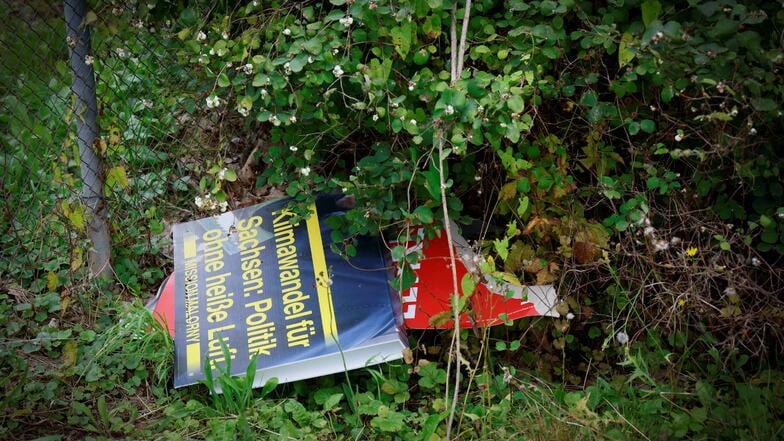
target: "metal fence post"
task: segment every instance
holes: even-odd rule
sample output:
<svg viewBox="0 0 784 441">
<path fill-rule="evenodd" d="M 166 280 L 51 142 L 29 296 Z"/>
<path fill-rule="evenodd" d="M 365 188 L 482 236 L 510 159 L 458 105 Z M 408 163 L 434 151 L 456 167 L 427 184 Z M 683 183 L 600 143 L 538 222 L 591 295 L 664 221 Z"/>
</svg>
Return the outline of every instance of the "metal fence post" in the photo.
<svg viewBox="0 0 784 441">
<path fill-rule="evenodd" d="M 74 113 L 77 129 L 77 139 L 80 155 L 80 170 L 83 183 L 82 192 L 82 200 L 86 207 L 88 237 L 91 243 L 88 255 L 89 268 L 93 277 L 103 276 L 112 277 L 111 260 L 111 242 L 105 201 L 103 197 L 104 177 L 102 158 L 94 149 L 99 133 L 97 121 L 97 107 L 94 72 L 90 41 L 90 30 L 87 22 L 88 8 L 85 0 L 64 0 L 64 9 L 66 24 L 67 44 L 69 48 L 70 62 L 72 73 L 72 90 L 74 97 Z"/>
</svg>

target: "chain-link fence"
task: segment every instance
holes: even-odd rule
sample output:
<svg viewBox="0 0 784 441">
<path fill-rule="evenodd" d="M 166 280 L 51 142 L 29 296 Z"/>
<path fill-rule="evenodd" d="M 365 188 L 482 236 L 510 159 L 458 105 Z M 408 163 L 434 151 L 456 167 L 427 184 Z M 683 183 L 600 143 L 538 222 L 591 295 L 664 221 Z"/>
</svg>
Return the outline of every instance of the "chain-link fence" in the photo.
<svg viewBox="0 0 784 441">
<path fill-rule="evenodd" d="M 59 2 L 1 0 L 0 15 L 3 25 L 0 35 L 0 123 L 2 144 L 0 192 L 4 201 L 0 223 L 0 272 L 6 282 L 26 285 L 34 294 L 71 282 L 90 280 L 95 274 L 106 274 L 134 290 L 155 285 L 161 279 L 167 238 L 164 212 L 177 210 L 173 195 L 185 196 L 194 191 L 188 180 L 187 152 L 204 140 L 194 118 L 182 109 L 196 107 L 188 67 L 175 62 L 179 43 L 168 3 L 102 2 L 87 5 L 83 0 L 66 0 Z"/>
</svg>

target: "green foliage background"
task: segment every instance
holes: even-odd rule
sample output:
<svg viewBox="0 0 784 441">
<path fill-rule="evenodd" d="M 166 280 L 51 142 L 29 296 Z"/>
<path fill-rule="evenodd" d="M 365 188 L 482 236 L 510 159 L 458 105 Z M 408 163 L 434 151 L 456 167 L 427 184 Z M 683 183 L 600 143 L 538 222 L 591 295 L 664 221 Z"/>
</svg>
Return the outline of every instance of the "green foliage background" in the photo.
<svg viewBox="0 0 784 441">
<path fill-rule="evenodd" d="M 339 225 L 347 236 L 341 251 L 351 254 L 354 234 L 395 235 L 403 228 L 424 225 L 431 236 L 443 226 L 443 204 L 475 242 L 486 270 L 496 276 L 526 284 L 554 283 L 562 297 L 559 320 L 528 319 L 491 329 L 463 332 L 464 376 L 455 434 L 468 439 L 516 437 L 540 439 L 647 438 L 774 439 L 782 434 L 782 256 L 784 252 L 784 183 L 781 178 L 784 9 L 779 1 L 473 1 L 467 23 L 463 67 L 453 82 L 456 51 L 450 35 L 454 15 L 460 35 L 465 3 L 440 0 L 330 2 L 149 2 L 137 6 L 111 1 L 95 3 L 99 99 L 104 107 L 104 154 L 109 167 L 106 195 L 115 216 L 115 265 L 120 287 L 109 290 L 79 282 L 83 240 L 51 241 L 41 259 L 14 263 L 12 248 L 3 253 L 2 324 L 2 436 L 215 438 L 380 439 L 443 439 L 448 403 L 444 396 L 448 335 L 412 333 L 413 359 L 343 376 L 333 376 L 244 394 L 242 379 L 216 378 L 243 397 L 241 406 L 205 396 L 214 386 L 175 391 L 168 388 L 171 342 L 140 306 L 164 273 L 167 223 L 240 203 L 249 188 L 278 189 L 304 204 L 316 193 L 344 191 L 358 200 Z M 45 199 L 63 237 L 81 231 L 73 159 L 47 150 L 26 166 L 20 159 L 37 127 L 22 105 L 39 107 L 51 133 L 42 145 L 68 144 L 64 111 L 42 106 L 38 97 L 63 91 L 65 68 L 54 81 L 28 81 L 32 101 L 4 87 L 4 164 L 17 179 L 3 181 L 3 194 L 25 194 L 20 183 L 28 167 L 44 169 L 55 190 Z M 31 233 L 2 240 L 16 250 L 36 242 L 35 228 L 17 218 L 4 218 L 3 228 Z M 242 184 L 256 158 L 255 182 Z M 254 146 L 239 146 L 235 139 L 258 140 Z M 5 65 L 4 80 L 19 74 Z M 441 197 L 441 171 L 447 199 Z"/>
</svg>

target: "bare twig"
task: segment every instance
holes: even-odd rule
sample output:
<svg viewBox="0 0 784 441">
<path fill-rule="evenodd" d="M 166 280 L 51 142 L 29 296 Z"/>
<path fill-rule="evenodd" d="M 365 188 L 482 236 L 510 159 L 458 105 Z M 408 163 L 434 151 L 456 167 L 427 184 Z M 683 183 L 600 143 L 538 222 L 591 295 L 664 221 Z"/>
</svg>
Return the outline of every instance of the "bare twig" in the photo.
<svg viewBox="0 0 784 441">
<path fill-rule="evenodd" d="M 449 362 L 447 366 L 447 379 L 450 375 L 453 359 L 455 368 L 454 377 L 454 387 L 451 402 L 449 398 L 449 386 L 447 382 L 446 393 L 447 399 L 450 403 L 450 408 L 446 430 L 446 439 L 449 440 L 456 410 L 460 386 L 460 366 L 462 358 L 460 348 L 460 317 L 459 300 L 460 296 L 457 278 L 456 259 L 453 246 L 446 195 L 446 179 L 444 173 L 444 140 L 446 135 L 443 128 L 439 128 L 437 137 L 439 174 L 441 201 L 444 219 L 444 225 L 448 243 L 453 289 L 452 309 L 453 315 L 453 331 Z M 451 28 L 450 32 L 451 42 L 450 60 L 451 84 L 454 85 L 459 79 L 462 72 L 468 28 L 470 18 L 471 0 L 466 0 L 463 19 L 461 26 L 461 36 L 458 44 L 457 37 L 457 3 L 454 4 L 451 13 Z"/>
</svg>

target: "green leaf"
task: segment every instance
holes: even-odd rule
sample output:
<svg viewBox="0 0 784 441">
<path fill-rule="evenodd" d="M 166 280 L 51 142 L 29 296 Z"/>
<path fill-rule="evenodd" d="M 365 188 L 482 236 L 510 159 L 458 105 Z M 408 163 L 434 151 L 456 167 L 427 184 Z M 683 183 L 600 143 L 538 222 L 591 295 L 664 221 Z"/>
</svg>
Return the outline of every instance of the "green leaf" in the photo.
<svg viewBox="0 0 784 441">
<path fill-rule="evenodd" d="M 428 170 L 422 172 L 424 175 L 426 180 L 425 185 L 426 188 L 435 202 L 440 203 L 441 201 L 440 178 L 439 173 L 432 161 Z"/>
<path fill-rule="evenodd" d="M 558 59 L 560 55 L 560 52 L 557 47 L 551 46 L 546 46 L 541 48 L 541 53 L 546 57 L 552 60 Z"/>
<path fill-rule="evenodd" d="M 298 73 L 302 71 L 307 64 L 308 56 L 305 54 L 301 54 L 296 57 L 289 62 L 289 66 L 292 72 Z"/>
<path fill-rule="evenodd" d="M 508 256 L 509 252 L 509 239 L 505 237 L 505 238 L 501 240 L 497 239 L 494 240 L 493 244 L 496 252 L 502 260 L 506 260 Z"/>
<path fill-rule="evenodd" d="M 640 121 L 640 127 L 644 132 L 649 133 L 653 133 L 655 129 L 655 124 L 652 120 L 648 119 L 643 119 L 645 120 Z"/>
<path fill-rule="evenodd" d="M 321 53 L 323 47 L 322 42 L 319 38 L 315 37 L 303 42 L 303 46 L 306 51 L 314 55 L 317 55 Z"/>
<path fill-rule="evenodd" d="M 413 270 L 409 264 L 404 264 L 401 269 L 400 274 L 398 274 L 391 283 L 393 289 L 400 291 L 410 288 L 416 281 L 416 275 Z"/>
<path fill-rule="evenodd" d="M 522 218 L 525 214 L 529 207 L 529 201 L 530 203 L 528 196 L 525 196 L 519 200 L 519 203 L 516 211 L 518 216 Z"/>
<path fill-rule="evenodd" d="M 675 90 L 672 85 L 666 85 L 662 88 L 661 93 L 661 97 L 664 102 L 667 103 L 671 101 L 675 94 Z"/>
<path fill-rule="evenodd" d="M 769 98 L 752 98 L 751 103 L 755 110 L 760 111 L 772 111 L 776 109 L 777 105 L 775 101 Z"/>
<path fill-rule="evenodd" d="M 476 287 L 476 283 L 473 277 L 469 272 L 463 275 L 461 282 L 461 290 L 463 295 L 468 296 L 473 294 Z"/>
<path fill-rule="evenodd" d="M 235 182 L 237 179 L 237 175 L 235 170 L 231 169 L 226 169 L 223 175 L 223 179 L 230 182 Z"/>
<path fill-rule="evenodd" d="M 630 121 L 627 127 L 630 135 L 635 135 L 639 132 L 640 128 L 640 124 L 634 121 Z"/>
<path fill-rule="evenodd" d="M 112 168 L 107 172 L 106 179 L 106 183 L 107 187 L 111 188 L 116 185 L 122 188 L 126 188 L 129 184 L 129 182 L 126 173 L 125 167 L 121 166 L 117 166 Z"/>
<path fill-rule="evenodd" d="M 523 98 L 519 95 L 512 95 L 507 101 L 507 105 L 510 110 L 515 113 L 521 113 L 524 108 L 524 102 Z"/>
<path fill-rule="evenodd" d="M 434 218 L 433 212 L 429 207 L 425 206 L 419 206 L 414 210 L 413 214 L 424 224 L 429 224 L 433 222 Z"/>
<path fill-rule="evenodd" d="M 390 32 L 395 49 L 401 57 L 405 58 L 410 51 L 412 43 L 412 22 L 404 22 L 398 27 L 392 28 Z"/>
<path fill-rule="evenodd" d="M 766 230 L 761 233 L 760 239 L 765 243 L 772 244 L 776 244 L 779 240 L 778 236 L 775 230 Z M 721 245 L 727 243 L 723 241 Z"/>
<path fill-rule="evenodd" d="M 218 86 L 223 87 L 227 87 L 231 84 L 228 76 L 225 72 L 221 72 L 221 73 L 218 77 L 217 82 Z"/>
<path fill-rule="evenodd" d="M 327 411 L 332 409 L 336 407 L 344 397 L 344 394 L 340 393 L 334 393 L 329 396 L 323 403 L 323 410 Z"/>
<path fill-rule="evenodd" d="M 179 19 L 182 24 L 186 26 L 190 26 L 196 24 L 197 20 L 195 11 L 191 8 L 183 9 L 180 14 Z"/>
<path fill-rule="evenodd" d="M 406 252 L 406 247 L 405 247 L 401 245 L 397 245 L 391 249 L 391 256 L 394 261 L 402 261 L 405 256 Z"/>
<path fill-rule="evenodd" d="M 629 33 L 624 33 L 621 38 L 621 39 L 618 51 L 618 59 L 620 67 L 624 67 L 630 63 L 636 56 L 635 52 L 629 49 L 629 43 L 633 41 L 634 39 L 633 35 Z"/>
<path fill-rule="evenodd" d="M 588 92 L 583 95 L 583 96 L 580 101 L 580 104 L 586 106 L 593 107 L 597 105 L 598 99 L 596 93 L 592 92 Z"/>
<path fill-rule="evenodd" d="M 369 68 L 367 72 L 372 84 L 379 86 L 383 86 L 387 81 L 392 69 L 392 60 L 389 58 L 385 58 L 383 62 L 379 62 L 378 58 L 372 58 L 369 64 Z"/>
<path fill-rule="evenodd" d="M 260 73 L 259 73 L 254 76 L 252 83 L 253 87 L 260 87 L 268 84 L 270 81 L 269 77 L 267 75 Z"/>
<path fill-rule="evenodd" d="M 662 11 L 661 3 L 657 0 L 644 0 L 641 6 L 643 23 L 647 27 L 654 21 L 658 19 Z"/>
</svg>

